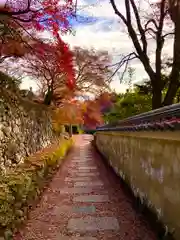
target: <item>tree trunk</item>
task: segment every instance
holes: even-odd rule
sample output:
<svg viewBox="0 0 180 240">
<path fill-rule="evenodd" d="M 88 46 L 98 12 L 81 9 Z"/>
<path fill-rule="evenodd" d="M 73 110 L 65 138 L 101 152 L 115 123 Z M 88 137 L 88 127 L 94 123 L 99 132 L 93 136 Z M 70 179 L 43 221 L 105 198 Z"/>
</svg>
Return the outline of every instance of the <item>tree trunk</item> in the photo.
<svg viewBox="0 0 180 240">
<path fill-rule="evenodd" d="M 44 100 L 44 104 L 46 105 L 50 105 L 52 101 L 53 95 L 53 91 L 50 86 L 49 88 L 48 86 L 48 90 L 45 96 Z"/>
<path fill-rule="evenodd" d="M 70 124 L 69 127 L 69 132 L 71 138 L 72 136 L 72 124 Z"/>
<path fill-rule="evenodd" d="M 153 84 L 152 89 L 152 109 L 156 109 L 162 107 L 162 91 L 161 87 L 157 84 L 157 85 L 154 86 Z"/>
<path fill-rule="evenodd" d="M 180 92 L 178 92 L 177 97 L 176 103 L 179 103 L 180 101 Z"/>
<path fill-rule="evenodd" d="M 163 103 L 164 106 L 170 105 L 174 103 L 174 99 L 176 96 L 177 92 L 179 88 L 179 72 L 177 75 L 173 76 L 172 75 L 172 80 L 170 80 L 170 82 L 168 90 Z"/>
<path fill-rule="evenodd" d="M 174 55 L 172 68 L 170 76 L 168 90 L 166 95 L 164 101 L 163 105 L 169 105 L 173 104 L 174 99 L 177 93 L 180 83 L 179 79 L 180 77 L 180 9 L 177 8 L 174 15 L 173 16 L 173 12 L 171 15 L 173 22 L 174 20 L 175 28 L 174 47 L 173 51 L 173 55 Z"/>
</svg>

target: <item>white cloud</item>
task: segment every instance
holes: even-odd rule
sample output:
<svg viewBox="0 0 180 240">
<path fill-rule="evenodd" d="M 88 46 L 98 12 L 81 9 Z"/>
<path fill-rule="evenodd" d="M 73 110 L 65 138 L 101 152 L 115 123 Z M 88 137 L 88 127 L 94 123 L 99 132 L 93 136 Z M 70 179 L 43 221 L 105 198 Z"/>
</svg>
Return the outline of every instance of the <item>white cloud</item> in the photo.
<svg viewBox="0 0 180 240">
<path fill-rule="evenodd" d="M 0 0 L 0 7 L 4 7 L 4 6 L 6 2 L 6 0 Z"/>
<path fill-rule="evenodd" d="M 88 4 L 88 1 L 80 0 L 78 1 L 78 5 L 79 13 L 80 13 L 91 16 L 99 17 L 103 17 L 107 19 L 111 18 L 119 20 L 117 16 L 115 14 L 112 6 L 108 0 L 98 0 L 92 3 L 93 4 Z M 121 9 L 121 11 L 125 12 L 124 5 L 125 4 L 121 1 L 116 1 L 116 4 L 119 9 Z"/>
<path fill-rule="evenodd" d="M 121 54 L 119 53 L 125 52 L 129 49 L 131 45 L 132 45 L 130 41 L 127 45 L 128 37 L 117 30 L 107 31 L 102 31 L 102 27 L 101 26 L 102 22 L 99 22 L 89 26 L 80 26 L 76 28 L 76 32 L 75 36 L 71 35 L 67 35 L 63 36 L 63 39 L 69 43 L 71 47 L 76 46 L 82 46 L 88 48 L 92 48 L 92 47 L 98 50 L 99 49 L 109 50 L 110 53 Z"/>
<path fill-rule="evenodd" d="M 100 20 L 88 25 L 80 25 L 76 27 L 75 32 L 76 30 L 75 36 L 71 35 L 66 35 L 62 38 L 67 42 L 68 42 L 71 47 L 78 46 L 84 47 L 89 49 L 92 48 L 99 50 L 104 50 L 108 51 L 111 56 L 112 54 L 112 59 L 113 63 L 118 62 L 120 54 L 127 54 L 133 50 L 133 46 L 127 34 L 122 31 L 122 24 L 116 20 L 118 19 L 114 13 L 112 7 L 108 1 L 103 1 L 103 4 L 99 4 L 93 7 L 88 8 L 85 12 L 91 16 L 91 14 L 96 17 L 100 17 Z M 120 84 L 119 79 L 115 76 L 111 85 L 112 89 L 114 89 L 118 92 L 124 92 L 127 87 L 125 84 Z M 143 70 L 140 69 L 142 75 Z M 110 20 L 110 25 L 108 20 Z"/>
<path fill-rule="evenodd" d="M 28 77 L 24 77 L 20 87 L 22 88 L 20 89 L 30 89 L 32 86 L 32 88 L 34 92 L 38 91 L 38 86 L 36 81 Z"/>
<path fill-rule="evenodd" d="M 111 5 L 108 0 L 100 0 L 94 3 L 94 5 L 88 3 L 84 0 L 78 0 L 78 8 L 83 10 L 79 10 L 78 14 L 83 14 L 84 16 L 88 16 L 92 17 L 99 18 L 99 20 L 95 20 L 90 24 L 80 24 L 75 27 L 75 35 L 66 35 L 62 37 L 65 41 L 69 43 L 70 47 L 79 46 L 87 48 L 94 48 L 98 50 L 106 50 L 111 54 L 113 59 L 113 63 L 118 62 L 120 54 L 127 54 L 133 51 L 133 45 L 131 40 L 125 32 L 125 29 L 119 19 L 115 14 Z M 131 66 L 136 70 L 134 77 L 134 83 L 143 79 L 148 77 L 141 63 L 137 60 L 131 62 Z M 111 87 L 117 91 L 123 91 L 127 88 L 126 84 L 120 84 L 119 80 L 116 75 L 113 80 Z M 172 53 L 172 45 L 171 41 L 167 41 L 163 51 L 164 54 L 168 54 Z M 149 55 L 151 60 L 153 61 L 155 52 L 155 47 L 154 43 L 150 43 L 150 48 Z M 122 11 L 124 11 L 124 2 L 116 0 L 119 4 L 118 8 Z M 47 38 L 50 38 L 50 33 L 46 32 L 42 35 Z"/>
<path fill-rule="evenodd" d="M 119 92 L 124 93 L 125 93 L 128 88 L 129 87 L 125 84 L 120 84 L 120 81 L 116 80 L 114 80 L 111 84 L 111 86 L 112 90 L 113 90 L 118 93 L 121 93 Z"/>
<path fill-rule="evenodd" d="M 89 48 L 93 48 L 102 50 L 106 50 L 112 55 L 113 59 L 113 63 L 118 62 L 120 54 L 127 54 L 133 51 L 133 45 L 131 40 L 126 33 L 122 23 L 119 19 L 115 14 L 111 5 L 107 0 L 99 1 L 96 5 L 82 9 L 82 14 L 91 16 L 99 18 L 99 21 L 95 21 L 91 24 L 85 25 L 81 25 L 75 28 L 76 32 L 75 36 L 69 35 L 64 36 L 63 39 L 68 42 L 72 46 L 79 46 Z M 148 77 L 140 61 L 131 61 L 131 67 L 135 68 L 136 72 L 134 76 L 134 83 Z M 127 87 L 125 84 L 121 86 L 118 79 L 116 75 L 112 84 L 112 88 L 115 88 L 118 92 Z M 163 54 L 170 56 L 172 52 L 172 40 L 167 41 L 163 50 Z M 152 62 L 154 62 L 155 52 L 155 44 L 151 41 L 149 49 L 149 56 Z M 142 0 L 140 3 L 141 10 L 143 7 L 143 13 L 146 14 L 146 10 L 149 9 L 149 5 L 144 3 Z M 118 7 L 122 13 L 124 10 L 124 3 L 121 1 L 115 1 L 119 4 Z M 80 0 L 80 6 L 86 6 L 87 4 L 84 0 Z"/>
<path fill-rule="evenodd" d="M 114 18 L 115 16 L 113 9 L 109 2 L 105 1 L 102 2 L 101 1 L 98 5 L 94 6 L 91 6 L 85 9 L 85 14 L 87 14 L 91 16 L 100 17 L 110 18 Z"/>
</svg>

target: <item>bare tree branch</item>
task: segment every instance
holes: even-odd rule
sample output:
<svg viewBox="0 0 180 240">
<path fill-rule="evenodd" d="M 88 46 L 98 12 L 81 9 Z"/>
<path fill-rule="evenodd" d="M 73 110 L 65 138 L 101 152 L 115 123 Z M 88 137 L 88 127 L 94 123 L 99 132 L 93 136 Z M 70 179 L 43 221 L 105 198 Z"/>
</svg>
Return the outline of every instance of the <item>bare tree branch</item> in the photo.
<svg viewBox="0 0 180 240">
<path fill-rule="evenodd" d="M 146 22 L 145 26 L 145 30 L 146 30 L 149 24 L 153 23 L 153 24 L 158 31 L 158 24 L 157 24 L 155 19 L 150 19 Z"/>
<path fill-rule="evenodd" d="M 127 69 L 128 65 L 129 62 L 135 59 L 137 59 L 140 57 L 134 52 L 131 53 L 123 57 L 122 58 L 119 62 L 109 66 L 110 67 L 118 66 L 117 67 L 116 69 L 110 77 L 111 80 L 119 70 L 119 69 L 125 65 L 125 69 L 124 70 L 121 78 L 123 78 L 124 75 Z"/>
<path fill-rule="evenodd" d="M 127 21 L 125 17 L 124 17 L 122 13 L 120 13 L 120 12 L 117 8 L 114 0 L 110 0 L 111 3 L 114 10 L 115 14 L 119 16 L 126 25 L 127 25 Z"/>
<path fill-rule="evenodd" d="M 153 6 L 155 10 L 154 12 L 154 16 L 147 15 L 151 19 L 144 17 L 145 23 L 141 20 L 140 11 L 137 6 L 136 0 L 124 0 L 125 8 L 126 13 L 122 12 L 118 9 L 116 3 L 115 5 L 115 0 L 109 0 L 116 14 L 124 23 L 127 28 L 130 37 L 135 49 L 137 55 L 149 77 L 150 78 L 153 90 L 153 108 L 159 108 L 162 104 L 162 87 L 163 89 L 162 80 L 162 73 L 161 75 L 162 67 L 162 50 L 164 45 L 165 37 L 170 34 L 164 34 L 165 19 L 167 15 L 167 9 L 166 0 L 162 0 L 157 4 Z M 156 42 L 155 65 L 155 70 L 153 64 L 151 63 L 147 49 L 148 49 L 148 38 L 146 34 L 149 34 Z M 127 62 L 137 57 L 130 54 L 121 59 L 118 65 L 117 63 L 117 68 L 111 77 L 115 75 L 120 67 L 125 66 L 125 68 L 123 72 L 122 77 L 124 76 L 124 71 L 126 71 L 128 63 Z M 136 18 L 134 19 L 132 15 Z M 135 24 L 133 21 L 135 20 Z M 149 5 L 152 6 L 152 4 Z"/>
<path fill-rule="evenodd" d="M 139 13 L 138 14 L 138 10 L 134 1 L 135 0 L 130 0 L 131 4 L 133 8 L 137 23 L 138 28 L 141 35 L 141 38 L 143 46 L 143 50 L 146 54 L 147 52 L 147 41 L 146 37 L 145 32 L 142 26 Z"/>
<path fill-rule="evenodd" d="M 169 32 L 171 33 L 167 33 L 162 36 L 164 38 L 169 37 L 167 36 L 171 36 L 175 34 L 175 32 Z"/>
</svg>

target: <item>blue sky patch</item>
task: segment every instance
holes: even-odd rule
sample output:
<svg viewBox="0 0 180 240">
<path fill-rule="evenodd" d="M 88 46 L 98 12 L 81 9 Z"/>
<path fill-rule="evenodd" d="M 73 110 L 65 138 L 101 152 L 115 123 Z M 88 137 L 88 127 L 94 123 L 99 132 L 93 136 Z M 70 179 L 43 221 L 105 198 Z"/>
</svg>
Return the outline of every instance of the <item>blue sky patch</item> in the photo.
<svg viewBox="0 0 180 240">
<path fill-rule="evenodd" d="M 74 17 L 69 18 L 70 24 L 73 26 L 71 27 L 76 27 L 81 25 L 85 25 L 94 24 L 98 22 L 99 20 L 99 18 L 97 17 L 90 16 L 86 15 L 76 14 L 76 16 Z"/>
</svg>

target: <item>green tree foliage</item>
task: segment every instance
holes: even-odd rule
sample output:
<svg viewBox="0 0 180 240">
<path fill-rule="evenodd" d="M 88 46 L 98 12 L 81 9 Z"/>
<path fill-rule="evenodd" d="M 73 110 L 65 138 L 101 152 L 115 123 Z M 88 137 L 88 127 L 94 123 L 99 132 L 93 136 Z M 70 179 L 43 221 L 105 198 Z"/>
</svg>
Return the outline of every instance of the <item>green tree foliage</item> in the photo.
<svg viewBox="0 0 180 240">
<path fill-rule="evenodd" d="M 144 79 L 144 81 L 140 84 L 135 84 L 133 90 L 129 91 L 129 88 L 125 94 L 120 94 L 116 95 L 115 104 L 114 102 L 113 106 L 110 111 L 105 114 L 104 115 L 104 119 L 106 123 L 110 123 L 113 122 L 133 116 L 138 114 L 152 110 L 152 99 L 153 91 L 151 81 L 148 79 Z M 166 95 L 168 90 L 168 76 L 164 74 L 165 75 L 162 75 L 163 88 L 162 93 L 162 97 L 163 99 Z M 180 101 L 180 88 L 179 88 L 174 99 L 174 103 L 179 103 Z"/>
<path fill-rule="evenodd" d="M 129 61 L 136 59 L 139 59 L 146 72 L 151 83 L 152 91 L 152 107 L 155 109 L 164 106 L 173 104 L 177 92 L 180 85 L 179 78 L 180 80 L 180 1 L 176 0 L 143 1 L 133 0 L 125 0 L 119 5 L 117 0 L 109 0 L 115 13 L 123 24 L 133 45 L 134 51 L 130 52 L 126 55 L 123 54 L 118 62 L 116 72 L 120 68 L 124 66 L 126 71 Z M 172 55 L 172 65 L 167 79 L 168 83 L 166 90 L 166 94 L 163 90 L 164 88 L 163 70 L 164 56 L 164 48 L 171 35 L 173 50 L 170 55 Z M 152 40 L 153 41 L 153 51 L 152 49 Z M 149 54 L 152 50 L 153 54 Z"/>
<path fill-rule="evenodd" d="M 106 123 L 110 123 L 116 121 L 130 117 L 141 113 L 149 111 L 152 109 L 151 104 L 152 99 L 151 95 L 140 94 L 138 88 L 135 88 L 135 90 L 131 92 L 127 92 L 126 94 L 121 94 L 117 95 L 115 104 L 114 104 L 113 108 L 109 112 L 104 115 L 104 118 Z"/>
</svg>

